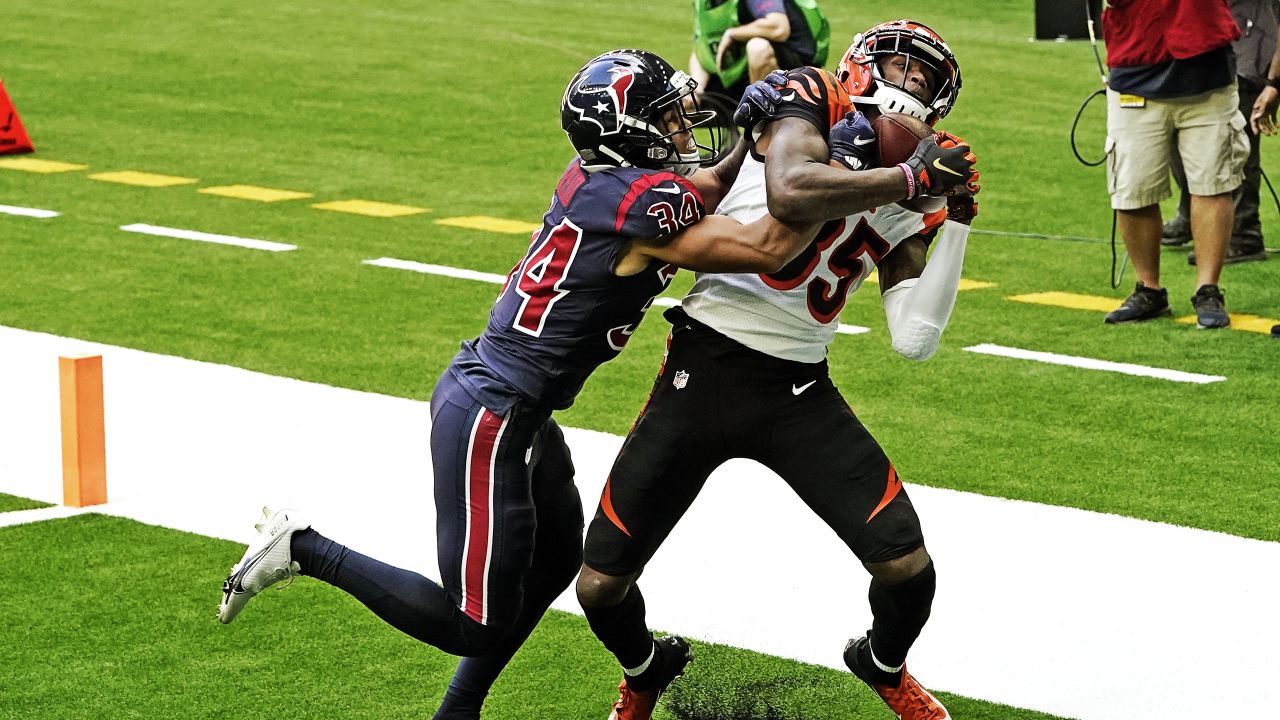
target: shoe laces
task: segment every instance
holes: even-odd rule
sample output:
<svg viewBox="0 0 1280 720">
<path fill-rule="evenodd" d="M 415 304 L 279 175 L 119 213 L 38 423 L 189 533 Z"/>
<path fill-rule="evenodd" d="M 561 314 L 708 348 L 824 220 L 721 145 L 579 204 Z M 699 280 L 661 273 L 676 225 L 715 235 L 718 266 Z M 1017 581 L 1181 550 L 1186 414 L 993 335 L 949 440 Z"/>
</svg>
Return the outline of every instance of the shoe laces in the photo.
<svg viewBox="0 0 1280 720">
<path fill-rule="evenodd" d="M 632 692 L 624 679 L 618 686 L 619 698 L 613 705 L 613 709 L 618 710 L 625 709 L 631 698 Z"/>
<path fill-rule="evenodd" d="M 1196 304 L 1202 304 L 1211 303 L 1215 305 L 1220 305 L 1224 303 L 1224 298 L 1218 286 L 1206 285 L 1198 289 L 1195 296 Z"/>
<path fill-rule="evenodd" d="M 939 705 L 923 688 L 917 681 L 904 670 L 904 680 L 898 688 L 894 688 L 883 686 L 884 690 L 882 694 L 895 710 L 911 720 L 926 720 L 932 718 L 942 718 L 946 716 Z"/>
<path fill-rule="evenodd" d="M 274 585 L 276 590 L 282 590 L 292 584 L 293 581 L 297 574 L 293 567 L 296 563 L 291 562 L 289 565 L 276 569 L 272 574 L 269 583 Z"/>
</svg>

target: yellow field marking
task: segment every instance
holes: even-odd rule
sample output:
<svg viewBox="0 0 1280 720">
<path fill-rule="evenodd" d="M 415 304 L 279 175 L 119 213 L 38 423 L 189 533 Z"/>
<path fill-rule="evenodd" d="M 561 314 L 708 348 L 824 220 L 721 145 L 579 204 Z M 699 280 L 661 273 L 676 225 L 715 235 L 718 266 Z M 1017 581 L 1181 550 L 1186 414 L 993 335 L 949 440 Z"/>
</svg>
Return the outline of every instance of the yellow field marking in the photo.
<svg viewBox="0 0 1280 720">
<path fill-rule="evenodd" d="M 200 188 L 197 192 L 210 195 L 268 203 L 313 197 L 311 193 L 277 189 L 248 185 L 243 185 L 220 186 Z"/>
<path fill-rule="evenodd" d="M 991 282 L 967 280 L 962 278 L 959 282 L 958 289 L 960 291 L 983 289 L 992 287 L 996 287 L 996 284 Z M 864 283 L 874 284 L 878 283 L 878 271 L 873 270 Z"/>
<path fill-rule="evenodd" d="M 44 174 L 74 171 L 86 169 L 87 165 L 76 164 L 25 157 L 17 157 L 0 159 L 0 168 Z"/>
<path fill-rule="evenodd" d="M 1076 309 L 1109 312 L 1117 308 L 1121 301 L 1115 298 L 1059 292 L 1054 291 L 1011 296 L 1007 298 L 1014 301 L 1033 304 L 1046 305 Z"/>
<path fill-rule="evenodd" d="M 122 184 L 154 188 L 193 184 L 199 181 L 194 178 L 190 178 L 156 174 L 134 171 L 120 171 L 88 175 L 90 179 Z"/>
<path fill-rule="evenodd" d="M 452 226 L 492 232 L 527 235 L 538 229 L 541 224 L 483 216 L 464 216 L 435 220 L 436 224 Z"/>
<path fill-rule="evenodd" d="M 373 217 L 390 218 L 406 216 L 430 212 L 430 209 L 417 207 L 362 200 L 344 200 L 316 204 L 312 205 L 313 208 L 332 211 L 349 213 Z"/>
<path fill-rule="evenodd" d="M 1280 324 L 1280 320 L 1272 319 L 1249 314 L 1228 313 L 1231 320 L 1231 329 L 1270 335 L 1272 325 Z M 1177 317 L 1176 322 L 1182 324 L 1196 324 L 1197 320 L 1196 316 Z"/>
</svg>

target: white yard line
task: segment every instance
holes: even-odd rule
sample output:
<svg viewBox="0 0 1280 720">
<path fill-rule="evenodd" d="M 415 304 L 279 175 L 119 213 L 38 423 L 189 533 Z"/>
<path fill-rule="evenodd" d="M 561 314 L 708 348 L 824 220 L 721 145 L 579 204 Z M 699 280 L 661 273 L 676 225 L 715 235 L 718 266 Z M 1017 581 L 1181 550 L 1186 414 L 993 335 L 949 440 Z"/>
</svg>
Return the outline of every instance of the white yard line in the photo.
<svg viewBox="0 0 1280 720">
<path fill-rule="evenodd" d="M 381 267 L 449 277 L 459 279 L 479 281 L 495 284 L 503 284 L 506 280 L 506 276 L 464 269 L 384 257 L 372 260 L 365 260 L 362 264 Z"/>
<path fill-rule="evenodd" d="M 1090 358 L 1027 350 L 984 343 L 978 345 L 964 348 L 964 350 L 976 353 L 1086 369 L 1119 373 L 1135 376 L 1154 378 L 1176 382 L 1202 384 L 1226 381 L 1226 376 L 1210 375 L 1125 363 L 1114 362 Z"/>
<path fill-rule="evenodd" d="M 940 578 L 932 618 L 911 654 L 911 671 L 930 687 L 1083 720 L 1198 720 L 1234 717 L 1272 717 L 1280 699 L 1274 668 L 1280 667 L 1280 575 L 1258 569 L 1280 567 L 1280 544 L 1080 510 L 909 485 Z M 110 502 L 93 511 L 244 543 L 262 504 L 301 507 L 324 534 L 387 562 L 438 578 L 427 403 L 313 384 L 229 367 L 0 327 L 0 492 L 57 503 L 61 496 L 57 355 L 103 353 Z M 866 573 L 840 542 L 776 476 L 752 461 L 732 461 L 717 472 L 644 574 L 650 625 L 672 632 L 840 669 L 843 642 L 870 627 Z M 566 427 L 585 511 L 590 518 L 622 438 Z M 1229 681 L 1205 681 L 1205 658 L 1229 663 Z M 571 589 L 554 603 L 557 609 L 580 613 Z M 930 478 L 931 466 L 902 469 L 908 480 Z M 267 596 L 255 613 L 283 613 Z M 6 587 L 10 593 L 40 593 L 40 587 Z M 210 579 L 210 607 L 216 600 L 217 577 Z M 227 548 L 226 565 L 237 560 L 239 549 Z"/>
<path fill-rule="evenodd" d="M 297 249 L 296 245 L 189 230 L 137 223 L 119 227 L 122 231 L 158 236 L 235 246 L 272 252 L 283 252 Z"/>
<path fill-rule="evenodd" d="M 474 280 L 497 284 L 506 283 L 506 276 L 457 268 L 384 257 L 373 260 L 364 260 L 364 264 L 382 267 L 450 277 L 459 279 Z M 854 335 L 870 332 L 869 328 L 855 325 L 839 324 L 837 328 L 838 333 Z M 681 304 L 680 299 L 669 297 L 656 297 L 653 305 L 660 307 L 675 307 Z"/>
<path fill-rule="evenodd" d="M 24 207 L 18 206 L 0 205 L 0 213 L 11 215 L 44 219 L 58 217 L 59 213 L 55 211 Z"/>
</svg>

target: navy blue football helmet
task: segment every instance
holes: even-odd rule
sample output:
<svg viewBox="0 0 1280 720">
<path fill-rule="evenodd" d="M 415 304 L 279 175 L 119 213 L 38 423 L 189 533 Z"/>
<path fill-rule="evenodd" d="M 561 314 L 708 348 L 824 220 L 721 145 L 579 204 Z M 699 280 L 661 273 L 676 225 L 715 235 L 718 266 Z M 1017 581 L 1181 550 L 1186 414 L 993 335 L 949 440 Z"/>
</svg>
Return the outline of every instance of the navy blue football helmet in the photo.
<svg viewBox="0 0 1280 720">
<path fill-rule="evenodd" d="M 722 128 L 710 122 L 716 117 L 713 112 L 700 110 L 693 94 L 698 82 L 654 54 L 643 50 L 619 49 L 600 55 L 583 66 L 568 84 L 561 103 L 562 127 L 589 171 L 610 167 L 632 167 L 669 170 L 687 177 L 699 167 L 714 162 Z M 701 138 L 693 138 L 694 127 L 698 127 Z"/>
</svg>

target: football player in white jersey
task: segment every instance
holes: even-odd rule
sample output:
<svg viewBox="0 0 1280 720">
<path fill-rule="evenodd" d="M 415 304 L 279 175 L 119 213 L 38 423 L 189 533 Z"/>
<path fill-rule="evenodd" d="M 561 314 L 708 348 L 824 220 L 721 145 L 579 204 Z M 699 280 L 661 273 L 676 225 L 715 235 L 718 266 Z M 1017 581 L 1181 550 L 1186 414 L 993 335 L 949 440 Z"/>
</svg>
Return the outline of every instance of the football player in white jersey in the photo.
<svg viewBox="0 0 1280 720">
<path fill-rule="evenodd" d="M 870 572 L 871 630 L 845 645 L 844 661 L 902 720 L 947 720 L 947 709 L 905 670 L 905 656 L 929 617 L 935 586 L 935 573 L 914 508 L 893 465 L 839 393 L 829 376 L 825 357 L 846 298 L 877 268 L 894 350 L 918 361 L 932 356 L 954 305 L 977 180 L 969 147 L 941 132 L 942 173 L 913 161 L 901 164 L 911 210 L 888 199 L 881 207 L 828 222 L 808 249 L 776 274 L 701 273 L 681 306 L 665 313 L 674 326 L 654 388 L 616 460 L 588 533 L 577 593 L 593 631 L 623 664 L 624 678 L 611 720 L 648 720 L 658 696 L 689 662 L 687 644 L 675 637 L 654 641 L 645 625 L 644 601 L 635 580 L 716 467 L 732 458 L 753 458 L 776 472 L 845 543 Z M 741 112 L 756 143 L 719 211 L 746 223 L 770 213 L 789 222 L 826 218 L 834 198 L 822 182 L 829 158 L 856 170 L 872 166 L 874 135 L 865 116 L 845 114 L 844 93 L 873 114 L 881 109 L 911 114 L 931 124 L 951 111 L 960 85 L 959 69 L 948 46 L 928 27 L 905 20 L 875 26 L 854 39 L 835 77 L 811 67 L 773 75 L 748 95 Z M 926 266 L 927 243 L 936 236 L 936 247 Z"/>
</svg>

